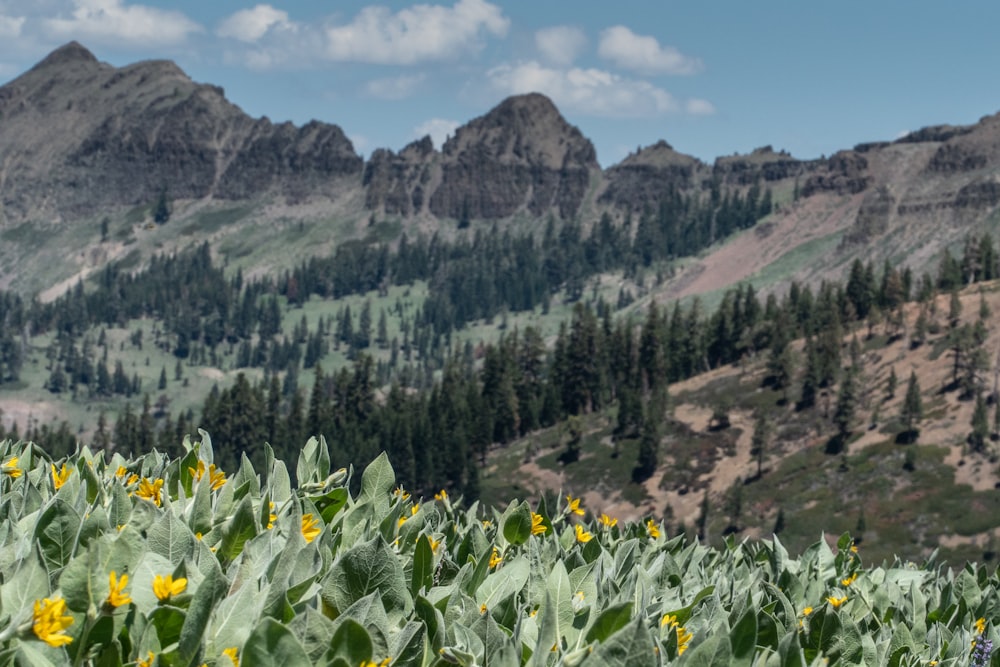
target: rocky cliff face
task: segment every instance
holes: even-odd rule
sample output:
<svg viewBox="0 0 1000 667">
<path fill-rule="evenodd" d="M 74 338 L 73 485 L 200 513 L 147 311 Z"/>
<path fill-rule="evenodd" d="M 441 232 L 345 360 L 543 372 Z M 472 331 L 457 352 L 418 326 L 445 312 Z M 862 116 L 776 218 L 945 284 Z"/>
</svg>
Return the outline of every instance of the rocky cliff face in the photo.
<svg viewBox="0 0 1000 667">
<path fill-rule="evenodd" d="M 550 212 L 567 219 L 576 215 L 593 178 L 600 170 L 593 145 L 577 128 L 569 125 L 548 98 L 538 94 L 510 97 L 485 115 L 461 126 L 437 153 L 427 138 L 408 146 L 398 154 L 385 150 L 374 153 L 365 173 L 366 203 L 369 208 L 391 214 L 428 213 L 437 217 L 460 219 L 482 218 L 499 219 L 522 213 L 539 217 Z"/>
<path fill-rule="evenodd" d="M 302 127 L 251 118 L 225 99 L 221 88 L 193 83 L 173 62 L 148 61 L 121 68 L 101 63 L 81 45 L 72 43 L 57 50 L 25 74 L 0 89 L 0 201 L 6 219 L 53 216 L 80 217 L 106 208 L 150 203 L 164 190 L 172 198 L 253 199 L 270 193 L 293 201 L 310 196 L 335 193 L 343 180 L 359 180 L 364 164 L 338 126 L 314 122 Z"/>
</svg>

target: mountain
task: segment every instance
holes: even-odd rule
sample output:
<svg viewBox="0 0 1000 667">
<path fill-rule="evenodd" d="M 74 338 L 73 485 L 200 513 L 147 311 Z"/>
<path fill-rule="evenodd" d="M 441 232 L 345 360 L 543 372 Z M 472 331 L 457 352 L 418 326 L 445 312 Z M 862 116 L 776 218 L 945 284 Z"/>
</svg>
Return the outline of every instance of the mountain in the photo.
<svg viewBox="0 0 1000 667">
<path fill-rule="evenodd" d="M 365 163 L 338 126 L 314 121 L 302 126 L 252 118 L 226 99 L 221 88 L 194 82 L 171 61 L 147 61 L 119 68 L 103 63 L 75 41 L 60 48 L 0 90 L 0 237 L 5 243 L 0 286 L 31 293 L 71 283 L 126 253 L 140 264 L 154 252 L 183 246 L 195 237 L 248 270 L 272 270 L 355 237 L 391 241 L 412 225 L 450 235 L 475 220 L 579 220 L 586 229 L 606 213 L 617 223 L 658 210 L 678 195 L 690 201 L 711 201 L 769 191 L 774 211 L 752 229 L 722 241 L 733 225 L 717 227 L 716 213 L 703 219 L 699 255 L 676 263 L 660 286 L 660 299 L 710 293 L 742 280 L 766 289 L 792 278 L 810 282 L 839 276 L 853 258 L 904 264 L 920 272 L 933 267 L 944 249 L 959 243 L 966 234 L 997 230 L 1000 212 L 1000 116 L 990 116 L 971 126 L 942 125 L 921 129 L 895 141 L 862 144 L 821 159 L 801 160 L 770 146 L 706 163 L 660 140 L 602 171 L 592 143 L 542 94 L 514 96 L 459 128 L 438 151 L 428 136 L 397 151 L 379 148 Z M 168 199 L 176 226 L 142 235 L 156 200 Z M 104 217 L 112 227 L 112 244 L 103 244 L 95 222 Z M 22 261 L 28 244 L 34 256 L 45 255 L 45 272 Z M 299 243 L 295 252 L 267 250 Z M 381 219 L 390 226 L 369 229 Z"/>
<path fill-rule="evenodd" d="M 245 200 L 270 191 L 294 200 L 317 194 L 333 195 L 341 181 L 358 179 L 364 164 L 339 126 L 314 122 L 301 127 L 251 118 L 226 99 L 221 88 L 193 83 L 172 61 L 150 61 L 119 68 L 100 63 L 86 48 L 74 42 L 59 48 L 26 73 L 0 88 L 0 154 L 5 156 L 0 172 L 3 217 L 8 221 L 47 217 L 78 218 L 118 207 L 149 203 L 162 192 L 175 199 Z"/>
</svg>

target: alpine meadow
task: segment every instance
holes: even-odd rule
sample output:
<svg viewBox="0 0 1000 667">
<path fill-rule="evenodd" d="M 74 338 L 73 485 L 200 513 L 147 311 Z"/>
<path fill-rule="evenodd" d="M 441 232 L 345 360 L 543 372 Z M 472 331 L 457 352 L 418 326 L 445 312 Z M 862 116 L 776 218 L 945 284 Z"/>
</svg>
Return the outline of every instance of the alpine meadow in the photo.
<svg viewBox="0 0 1000 667">
<path fill-rule="evenodd" d="M 513 3 L 462 0 L 389 8 L 350 1 L 334 15 L 304 2 L 298 16 L 268 3 L 235 11 L 186 3 L 63 0 L 37 5 L 0 3 L 0 134 L 0 665 L 437 667 L 864 666 L 1000 665 L 1000 337 L 1000 113 L 911 129 L 804 159 L 771 144 L 707 161 L 694 155 L 737 130 L 791 141 L 797 153 L 882 128 L 882 118 L 858 97 L 844 103 L 837 76 L 779 87 L 743 34 L 693 38 L 667 45 L 667 13 L 689 28 L 703 9 L 656 8 L 588 7 L 572 25 L 550 5 L 531 13 Z M 860 55 L 843 54 L 858 91 L 884 91 L 885 114 L 898 113 L 898 81 L 860 70 L 887 67 L 859 39 Z M 787 77 L 819 62 L 789 26 L 803 17 L 851 12 L 800 8 L 781 18 L 761 8 L 804 53 Z M 307 98 L 346 123 L 273 121 L 231 101 L 283 115 Z M 828 91 L 830 110 L 817 108 L 814 122 L 846 126 L 805 131 L 797 101 Z M 418 126 L 400 150 L 374 146 L 405 135 L 401 113 Z M 219 73 L 231 90 L 191 79 L 187 70 Z M 928 25 L 916 8 L 903 25 Z M 921 102 L 943 104 L 948 88 Z"/>
</svg>

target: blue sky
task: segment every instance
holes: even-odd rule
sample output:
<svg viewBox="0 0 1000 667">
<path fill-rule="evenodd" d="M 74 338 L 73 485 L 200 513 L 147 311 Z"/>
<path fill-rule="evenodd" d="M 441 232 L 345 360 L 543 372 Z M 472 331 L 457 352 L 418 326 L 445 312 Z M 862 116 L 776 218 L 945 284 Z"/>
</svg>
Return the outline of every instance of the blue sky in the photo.
<svg viewBox="0 0 1000 667">
<path fill-rule="evenodd" d="M 601 163 L 609 166 L 639 146 L 665 139 L 678 149 L 707 160 L 768 144 L 803 158 L 816 157 L 866 141 L 891 139 L 922 126 L 942 123 L 967 124 L 1000 110 L 1000 42 L 995 35 L 1000 19 L 1000 3 L 961 1 L 951 3 L 838 1 L 594 2 L 451 0 L 440 2 L 283 1 L 261 4 L 227 0 L 165 2 L 117 0 L 0 0 L 0 81 L 10 80 L 60 44 L 76 38 L 100 59 L 118 65 L 153 58 L 174 59 L 194 80 L 224 86 L 230 100 L 252 115 L 303 123 L 313 119 L 339 124 L 364 156 L 380 146 L 398 149 L 428 131 L 439 144 L 454 126 L 484 113 L 510 94 L 537 91 L 551 96 L 565 116 L 595 143 Z"/>
</svg>

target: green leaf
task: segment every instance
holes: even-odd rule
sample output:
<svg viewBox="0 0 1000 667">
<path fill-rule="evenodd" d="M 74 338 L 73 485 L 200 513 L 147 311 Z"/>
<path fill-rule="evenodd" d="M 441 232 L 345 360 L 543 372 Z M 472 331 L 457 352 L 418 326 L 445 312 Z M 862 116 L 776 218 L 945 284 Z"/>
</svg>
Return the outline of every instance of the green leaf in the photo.
<svg viewBox="0 0 1000 667">
<path fill-rule="evenodd" d="M 632 604 L 627 602 L 613 605 L 601 611 L 584 638 L 588 642 L 604 642 L 613 634 L 625 626 L 631 618 Z"/>
<path fill-rule="evenodd" d="M 603 665 L 610 667 L 644 667 L 657 664 L 653 641 L 644 619 L 637 618 L 621 630 L 611 636 L 606 642 L 602 642 L 585 661 L 584 665 L 596 667 Z"/>
<path fill-rule="evenodd" d="M 410 621 L 394 636 L 388 655 L 392 657 L 392 664 L 397 667 L 415 667 L 422 664 L 424 651 L 424 633 L 422 624 Z"/>
<path fill-rule="evenodd" d="M 311 667 L 312 664 L 303 646 L 288 628 L 271 618 L 265 616 L 253 630 L 247 640 L 240 655 L 240 667 Z"/>
<path fill-rule="evenodd" d="M 503 527 L 503 535 L 508 542 L 514 545 L 521 545 L 528 541 L 531 535 L 532 521 L 532 513 L 530 507 L 526 502 L 522 502 L 506 517 Z"/>
<path fill-rule="evenodd" d="M 225 561 L 233 561 L 242 551 L 246 542 L 257 534 L 257 527 L 250 497 L 246 496 L 239 503 L 232 517 L 223 528 L 221 543 L 216 553 Z"/>
<path fill-rule="evenodd" d="M 171 513 L 167 511 L 153 525 L 147 533 L 147 542 L 149 550 L 162 556 L 170 562 L 173 566 L 177 566 L 193 553 L 195 539 L 190 529 Z"/>
<path fill-rule="evenodd" d="M 0 600 L 2 600 L 2 608 L 11 614 L 19 614 L 30 618 L 32 608 L 35 601 L 49 596 L 49 578 L 43 567 L 37 562 L 36 558 L 31 557 L 23 561 L 15 572 L 5 573 L 5 579 L 3 584 L 0 588 Z"/>
<path fill-rule="evenodd" d="M 486 577 L 482 584 L 478 586 L 475 592 L 476 601 L 490 608 L 510 596 L 522 590 L 527 583 L 530 572 L 527 560 L 523 557 L 519 557 L 508 563 L 503 565 L 496 571 Z"/>
<path fill-rule="evenodd" d="M 387 612 L 400 612 L 406 615 L 412 607 L 412 600 L 407 589 L 402 566 L 380 535 L 371 540 L 357 544 L 343 553 L 333 565 L 323 581 L 322 596 L 324 601 L 339 612 L 343 612 L 353 603 L 371 593 L 378 592 Z"/>
<path fill-rule="evenodd" d="M 692 649 L 683 656 L 685 667 L 730 667 L 732 657 L 730 641 L 728 635 L 717 633 L 710 636 L 703 642 Z"/>
<path fill-rule="evenodd" d="M 292 496 L 291 489 L 291 484 L 289 474 L 284 462 L 276 460 L 271 469 L 271 474 L 269 478 L 269 486 L 271 499 L 277 504 L 283 503 Z"/>
<path fill-rule="evenodd" d="M 213 517 L 211 493 L 211 484 L 207 483 L 203 484 L 198 484 L 195 489 L 190 511 L 189 524 L 191 533 L 200 533 L 205 534 L 212 530 Z"/>
<path fill-rule="evenodd" d="M 190 665 L 201 650 L 204 634 L 216 602 L 224 594 L 228 584 L 220 570 L 216 568 L 208 573 L 196 591 L 187 612 L 179 639 L 178 652 L 183 665 Z"/>
<path fill-rule="evenodd" d="M 371 639 L 367 630 L 358 622 L 347 617 L 340 624 L 330 641 L 330 646 L 326 655 L 328 661 L 339 657 L 345 659 L 349 665 L 361 665 L 371 660 L 373 648 Z"/>
<path fill-rule="evenodd" d="M 361 491 L 358 501 L 360 503 L 370 503 L 375 507 L 378 520 L 387 512 L 390 502 L 390 495 L 396 480 L 395 475 L 387 456 L 384 451 L 367 466 L 362 475 Z"/>
<path fill-rule="evenodd" d="M 413 557 L 413 564 L 411 574 L 410 594 L 415 597 L 420 591 L 429 589 L 433 583 L 434 561 L 434 555 L 427 535 L 422 534 L 417 539 Z"/>
<path fill-rule="evenodd" d="M 111 486 L 111 500 L 109 516 L 109 522 L 112 527 L 124 526 L 128 524 L 132 513 L 133 504 L 128 492 L 123 485 L 116 483 Z"/>
<path fill-rule="evenodd" d="M 297 479 L 299 484 L 314 483 L 321 481 L 321 478 L 317 461 L 319 442 L 315 437 L 310 437 L 300 452 L 296 468 Z"/>
<path fill-rule="evenodd" d="M 56 498 L 43 512 L 38 520 L 35 533 L 45 564 L 50 572 L 56 572 L 62 569 L 72 558 L 79 530 L 81 526 L 81 517 L 71 506 L 60 498 Z"/>
<path fill-rule="evenodd" d="M 749 664 L 753 657 L 757 642 L 757 630 L 758 632 L 756 609 L 750 607 L 743 614 L 730 633 L 733 657 L 734 661 Z"/>
</svg>

